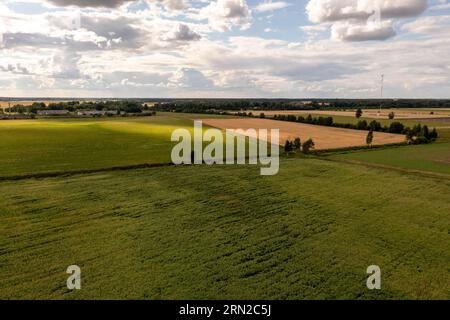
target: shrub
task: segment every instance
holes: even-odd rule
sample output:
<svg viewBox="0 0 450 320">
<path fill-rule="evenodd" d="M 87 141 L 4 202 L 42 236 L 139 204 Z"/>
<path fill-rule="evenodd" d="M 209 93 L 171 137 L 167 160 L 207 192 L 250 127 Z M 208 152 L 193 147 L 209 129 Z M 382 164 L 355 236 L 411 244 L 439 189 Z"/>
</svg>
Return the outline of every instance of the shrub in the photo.
<svg viewBox="0 0 450 320">
<path fill-rule="evenodd" d="M 293 144 L 288 140 L 286 140 L 284 148 L 285 152 L 288 153 L 293 151 Z"/>
<path fill-rule="evenodd" d="M 362 109 L 360 108 L 358 108 L 356 112 L 356 118 L 358 118 L 358 119 L 362 117 L 363 113 Z"/>
<path fill-rule="evenodd" d="M 402 123 L 398 122 L 394 122 L 390 124 L 389 131 L 390 133 L 399 134 L 403 133 L 404 129 L 404 125 Z"/>
<path fill-rule="evenodd" d="M 309 139 L 303 143 L 302 148 L 303 153 L 308 154 L 311 150 L 312 149 L 316 146 L 315 145 L 312 139 Z"/>
<path fill-rule="evenodd" d="M 300 150 L 301 148 L 301 140 L 298 136 L 294 141 L 294 149 L 296 150 Z"/>
<path fill-rule="evenodd" d="M 372 121 L 371 121 L 369 125 L 369 129 L 373 131 L 381 131 L 382 127 L 381 123 L 375 120 L 374 120 Z"/>
<path fill-rule="evenodd" d="M 356 126 L 357 129 L 360 130 L 367 130 L 368 126 L 367 121 L 365 120 L 361 120 L 363 121 L 358 121 L 357 125 Z"/>
</svg>

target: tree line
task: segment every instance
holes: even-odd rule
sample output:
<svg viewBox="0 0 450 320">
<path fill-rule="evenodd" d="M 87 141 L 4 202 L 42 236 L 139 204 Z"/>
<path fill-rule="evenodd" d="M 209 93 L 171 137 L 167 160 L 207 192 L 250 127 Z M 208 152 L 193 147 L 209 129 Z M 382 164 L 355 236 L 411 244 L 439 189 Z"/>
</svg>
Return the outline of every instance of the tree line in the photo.
<svg viewBox="0 0 450 320">
<path fill-rule="evenodd" d="M 424 144 L 434 142 L 439 136 L 435 127 L 431 131 L 428 126 L 419 124 L 411 128 L 406 126 L 400 122 L 393 122 L 388 126 L 384 126 L 376 120 L 369 122 L 365 120 L 359 120 L 356 124 L 346 123 L 335 123 L 333 117 L 314 117 L 309 114 L 308 116 L 282 115 L 274 115 L 273 120 L 285 121 L 332 127 L 336 127 L 348 129 L 361 130 L 372 132 L 381 132 L 406 135 L 407 141 L 412 144 Z M 263 113 L 258 117 L 266 117 Z M 253 115 L 248 114 L 246 115 L 252 117 Z"/>
<path fill-rule="evenodd" d="M 26 106 L 19 104 L 13 106 L 5 109 L 6 112 L 23 114 L 28 113 L 35 114 L 39 111 L 50 110 L 65 110 L 72 112 L 83 110 L 92 110 L 101 111 L 105 110 L 139 114 L 152 109 L 147 105 L 137 101 L 121 100 L 113 100 L 109 101 L 79 101 L 57 102 L 46 104 L 42 102 L 34 102 L 32 105 Z"/>
<path fill-rule="evenodd" d="M 256 113 L 266 110 L 268 111 L 287 110 L 345 110 L 368 109 L 419 108 L 450 108 L 450 100 L 426 99 L 183 99 L 172 99 L 174 100 L 161 101 L 156 103 L 155 107 L 158 111 L 188 113 L 223 113 L 229 111 L 250 111 Z"/>
</svg>

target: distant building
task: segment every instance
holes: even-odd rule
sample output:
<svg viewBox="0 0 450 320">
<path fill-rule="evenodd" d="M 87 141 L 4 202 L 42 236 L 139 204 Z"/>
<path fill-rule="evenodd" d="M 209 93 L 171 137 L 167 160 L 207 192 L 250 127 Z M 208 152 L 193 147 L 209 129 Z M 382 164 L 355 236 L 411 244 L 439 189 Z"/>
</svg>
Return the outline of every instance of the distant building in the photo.
<svg viewBox="0 0 450 320">
<path fill-rule="evenodd" d="M 77 112 L 78 117 L 79 116 L 93 116 L 100 115 L 98 116 L 109 115 L 117 115 L 118 113 L 117 111 L 113 110 L 106 110 L 108 111 L 102 110 L 81 110 Z M 123 114 L 122 112 L 119 114 Z"/>
<path fill-rule="evenodd" d="M 68 115 L 69 113 L 69 111 L 67 110 L 39 110 L 38 109 L 37 114 L 42 116 L 59 115 Z"/>
</svg>

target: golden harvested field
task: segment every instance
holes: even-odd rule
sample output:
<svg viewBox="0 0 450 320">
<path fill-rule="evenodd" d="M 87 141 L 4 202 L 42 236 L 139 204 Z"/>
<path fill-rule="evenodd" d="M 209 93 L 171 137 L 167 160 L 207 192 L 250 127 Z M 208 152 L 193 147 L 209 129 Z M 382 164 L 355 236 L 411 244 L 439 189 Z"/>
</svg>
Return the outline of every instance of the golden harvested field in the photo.
<svg viewBox="0 0 450 320">
<path fill-rule="evenodd" d="M 421 109 L 423 110 L 415 109 L 390 109 L 382 110 L 380 114 L 378 109 L 365 109 L 363 112 L 363 117 L 367 118 L 382 119 L 388 119 L 391 112 L 395 112 L 395 119 L 431 119 L 450 118 L 450 109 Z M 354 117 L 356 110 L 349 111 L 321 110 L 288 110 L 284 111 L 246 111 L 248 112 L 252 112 L 256 114 L 263 113 L 268 116 L 279 115 L 306 115 L 311 114 L 329 116 L 347 116 Z"/>
<path fill-rule="evenodd" d="M 315 149 L 319 150 L 338 149 L 342 148 L 362 146 L 366 145 L 367 131 L 353 130 L 338 128 L 312 125 L 271 120 L 250 118 L 251 119 L 204 119 L 203 123 L 207 125 L 221 129 L 241 129 L 245 130 L 250 129 L 280 129 L 280 144 L 284 145 L 285 140 L 292 140 L 299 136 L 303 142 L 311 137 L 315 143 Z M 401 135 L 376 132 L 374 134 L 374 145 L 383 145 L 387 144 L 400 143 L 405 141 L 405 136 Z"/>
</svg>

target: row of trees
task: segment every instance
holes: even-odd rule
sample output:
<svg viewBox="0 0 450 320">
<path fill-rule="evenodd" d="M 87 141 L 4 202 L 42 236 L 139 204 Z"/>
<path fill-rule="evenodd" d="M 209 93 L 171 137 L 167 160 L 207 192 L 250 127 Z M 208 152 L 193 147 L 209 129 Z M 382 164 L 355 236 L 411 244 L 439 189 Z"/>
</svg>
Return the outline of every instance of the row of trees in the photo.
<svg viewBox="0 0 450 320">
<path fill-rule="evenodd" d="M 309 139 L 302 143 L 300 138 L 298 137 L 293 140 L 294 141 L 286 140 L 284 148 L 284 151 L 288 154 L 292 152 L 302 151 L 305 154 L 311 153 L 309 152 L 314 149 L 315 145 L 314 141 L 311 139 Z"/>
<path fill-rule="evenodd" d="M 276 120 L 302 123 L 325 126 L 330 126 L 358 130 L 362 130 L 372 132 L 383 132 L 397 134 L 404 134 L 410 143 L 418 144 L 423 143 L 429 143 L 435 141 L 438 137 L 438 133 L 436 129 L 431 130 L 425 125 L 417 125 L 412 128 L 406 126 L 400 122 L 393 122 L 388 126 L 384 126 L 376 120 L 369 122 L 365 120 L 361 120 L 354 124 L 347 123 L 345 124 L 334 122 L 333 117 L 313 117 L 312 115 L 308 115 L 307 117 L 291 115 L 275 115 L 274 118 Z"/>
<path fill-rule="evenodd" d="M 345 110 L 368 109 L 377 109 L 381 107 L 382 109 L 405 108 L 450 108 L 450 100 L 420 99 L 410 99 L 401 100 L 385 99 L 297 99 L 214 99 L 171 99 L 157 102 L 155 107 L 160 111 L 191 113 L 212 113 L 228 111 L 251 111 L 255 113 L 265 110 Z"/>
<path fill-rule="evenodd" d="M 28 113 L 35 114 L 39 111 L 48 110 L 67 110 L 70 112 L 85 110 L 92 110 L 101 111 L 105 110 L 132 113 L 141 113 L 145 111 L 152 110 L 148 106 L 137 101 L 121 100 L 112 100 L 110 101 L 78 101 L 58 102 L 46 104 L 42 102 L 35 102 L 29 106 L 25 106 L 20 104 L 5 109 L 6 112 L 23 114 Z"/>
</svg>

